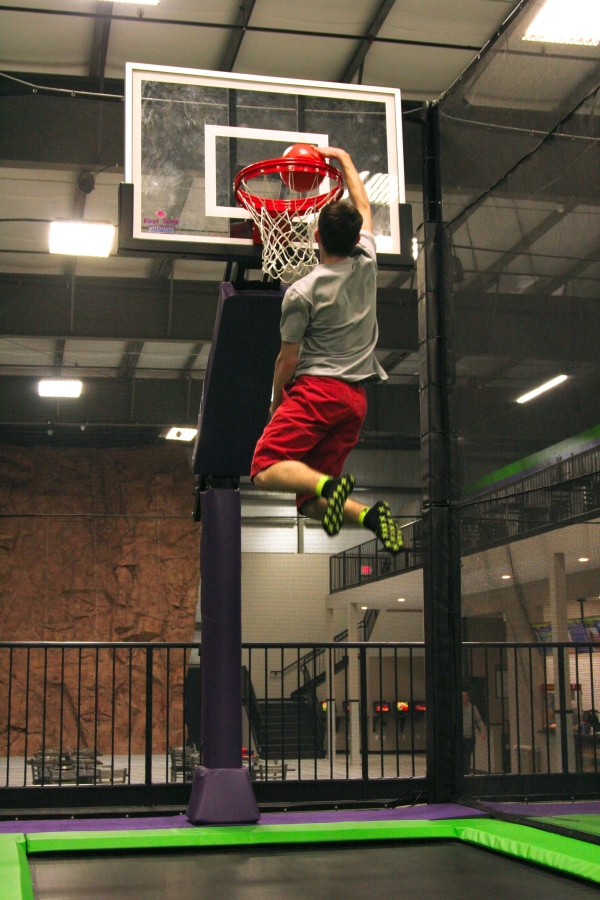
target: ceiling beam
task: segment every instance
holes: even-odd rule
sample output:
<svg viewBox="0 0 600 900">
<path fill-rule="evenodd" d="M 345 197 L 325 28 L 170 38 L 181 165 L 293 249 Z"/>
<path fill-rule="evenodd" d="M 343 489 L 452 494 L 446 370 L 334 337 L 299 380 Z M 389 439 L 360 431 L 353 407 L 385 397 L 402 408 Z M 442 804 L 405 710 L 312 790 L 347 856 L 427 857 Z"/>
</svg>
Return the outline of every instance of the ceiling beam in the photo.
<svg viewBox="0 0 600 900">
<path fill-rule="evenodd" d="M 119 378 L 126 379 L 132 378 L 140 357 L 144 344 L 144 340 L 132 340 L 127 342 L 126 348 L 123 355 L 119 371 Z"/>
<path fill-rule="evenodd" d="M 506 375 L 519 364 L 520 360 L 514 358 L 510 358 L 492 369 L 488 374 L 480 378 L 475 377 L 471 379 L 471 386 L 476 389 L 481 389 L 486 387 Z"/>
<path fill-rule="evenodd" d="M 56 342 L 54 354 L 54 363 L 55 375 L 60 376 L 63 363 L 65 346 L 66 342 L 64 338 L 58 338 Z"/>
<path fill-rule="evenodd" d="M 161 256 L 159 256 L 152 259 L 150 270 L 148 277 L 153 280 L 168 281 L 173 277 L 174 260 Z"/>
<path fill-rule="evenodd" d="M 583 258 L 576 261 L 570 266 L 560 275 L 547 280 L 541 276 L 537 281 L 523 292 L 528 295 L 535 294 L 539 294 L 552 295 L 561 288 L 567 286 L 570 281 L 575 279 L 580 275 L 591 265 L 598 262 L 600 255 L 600 247 L 594 246 L 590 252 Z"/>
<path fill-rule="evenodd" d="M 96 7 L 96 14 L 92 44 L 92 49 L 89 72 L 90 77 L 99 80 L 101 90 L 103 92 L 107 53 L 113 9 L 113 3 L 97 0 Z"/>
<path fill-rule="evenodd" d="M 185 364 L 182 368 L 180 378 L 185 379 L 191 377 L 192 371 L 199 355 L 206 342 L 202 341 L 203 342 L 197 342 L 188 357 Z"/>
<path fill-rule="evenodd" d="M 73 300 L 67 279 L 60 276 L 9 275 L 0 273 L 0 333 L 8 335 L 134 340 L 177 340 L 195 342 L 212 340 L 220 283 L 204 281 L 153 281 L 149 279 L 77 276 Z M 414 351 L 418 349 L 416 291 L 382 289 L 378 294 L 379 347 L 387 350 L 402 349 Z"/>
<path fill-rule="evenodd" d="M 526 255 L 528 250 L 541 238 L 550 231 L 572 211 L 577 204 L 575 200 L 570 202 L 551 212 L 507 250 L 502 253 L 491 265 L 477 274 L 476 281 L 463 291 L 463 295 L 472 295 L 481 294 L 498 281 L 506 268 L 510 264 L 521 255 Z"/>
<path fill-rule="evenodd" d="M 386 356 L 380 363 L 387 374 L 390 374 L 391 370 L 410 355 L 410 351 L 402 350 L 397 351 L 393 351 Z"/>
<path fill-rule="evenodd" d="M 237 19 L 219 69 L 223 71 L 232 71 L 240 49 L 255 4 L 255 0 L 241 0 Z"/>
<path fill-rule="evenodd" d="M 135 424 L 139 426 L 157 425 L 162 426 L 196 423 L 203 385 L 203 379 L 157 378 L 136 377 L 135 381 L 120 378 L 84 377 L 81 397 L 58 401 L 40 397 L 37 391 L 37 378 L 33 376 L 6 375 L 0 378 L 0 425 L 45 424 L 49 423 L 105 425 Z M 381 436 L 389 435 L 393 441 L 400 437 L 418 444 L 419 426 L 419 402 L 418 387 L 392 386 L 383 388 L 368 386 L 369 407 L 364 429 L 370 433 L 381 432 Z"/>
<path fill-rule="evenodd" d="M 394 4 L 396 0 L 381 0 L 380 4 L 375 15 L 351 60 L 344 71 L 340 79 L 341 83 L 350 83 L 353 78 L 363 65 L 368 52 L 378 34 Z"/>
<path fill-rule="evenodd" d="M 57 423 L 81 425 L 112 425 L 161 426 L 193 424 L 197 418 L 203 384 L 202 380 L 192 379 L 189 383 L 176 379 L 142 378 L 131 379 L 113 378 L 85 378 L 81 397 L 60 401 L 39 397 L 37 390 L 37 379 L 32 376 L 5 376 L 0 379 L 0 425 L 13 425 Z"/>
</svg>

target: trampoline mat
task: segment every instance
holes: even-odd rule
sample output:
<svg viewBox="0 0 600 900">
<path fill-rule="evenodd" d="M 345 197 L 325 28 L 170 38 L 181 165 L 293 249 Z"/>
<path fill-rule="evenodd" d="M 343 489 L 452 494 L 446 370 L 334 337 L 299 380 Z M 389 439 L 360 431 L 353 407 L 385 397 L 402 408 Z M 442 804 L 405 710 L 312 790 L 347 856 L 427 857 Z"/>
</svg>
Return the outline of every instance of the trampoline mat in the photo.
<svg viewBox="0 0 600 900">
<path fill-rule="evenodd" d="M 170 900 L 329 900 L 385 900 L 406 895 L 413 900 L 507 900 L 527 900 L 542 897 L 546 900 L 598 900 L 598 888 L 573 880 L 554 872 L 475 847 L 452 841 L 414 843 L 404 842 L 334 846 L 273 847 L 244 850 L 150 852 L 42 857 L 29 858 L 36 900 Z"/>
</svg>

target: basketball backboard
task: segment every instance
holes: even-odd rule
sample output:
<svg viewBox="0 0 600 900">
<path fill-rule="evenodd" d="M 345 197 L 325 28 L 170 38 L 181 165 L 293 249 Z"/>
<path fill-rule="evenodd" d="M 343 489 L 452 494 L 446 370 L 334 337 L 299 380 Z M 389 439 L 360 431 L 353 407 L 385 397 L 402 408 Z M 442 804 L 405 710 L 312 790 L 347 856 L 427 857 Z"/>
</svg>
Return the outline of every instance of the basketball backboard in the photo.
<svg viewBox="0 0 600 900">
<path fill-rule="evenodd" d="M 223 260 L 257 254 L 243 223 L 249 214 L 237 206 L 233 193 L 234 174 L 252 162 L 281 156 L 290 145 L 301 142 L 342 147 L 349 152 L 364 182 L 372 204 L 376 242 L 380 260 L 403 265 L 411 254 L 411 235 L 402 235 L 398 205 L 405 202 L 400 93 L 397 89 L 283 79 L 127 63 L 126 74 L 126 185 L 121 198 L 121 227 L 120 250 L 176 253 Z"/>
</svg>

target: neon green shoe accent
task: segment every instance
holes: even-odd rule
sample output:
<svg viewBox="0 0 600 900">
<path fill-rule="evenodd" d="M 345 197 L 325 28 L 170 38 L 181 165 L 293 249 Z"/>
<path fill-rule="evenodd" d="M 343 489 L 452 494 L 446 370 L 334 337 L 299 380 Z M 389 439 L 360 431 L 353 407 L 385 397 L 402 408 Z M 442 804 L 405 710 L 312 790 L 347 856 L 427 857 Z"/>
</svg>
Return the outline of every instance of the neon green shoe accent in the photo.
<svg viewBox="0 0 600 900">
<path fill-rule="evenodd" d="M 335 479 L 337 483 L 327 502 L 327 506 L 323 520 L 323 528 L 329 536 L 334 536 L 338 534 L 343 524 L 343 519 L 345 502 L 355 486 L 355 480 L 352 474 Z"/>
<path fill-rule="evenodd" d="M 395 554 L 399 552 L 403 546 L 403 539 L 402 532 L 393 518 L 390 507 L 386 501 L 378 508 L 379 526 L 379 536 L 386 550 Z"/>
<path fill-rule="evenodd" d="M 328 481 L 332 480 L 331 476 L 325 475 L 318 481 L 315 492 L 317 497 L 321 497 L 323 488 Z"/>
<path fill-rule="evenodd" d="M 363 508 L 359 515 L 358 520 L 358 524 L 363 526 L 365 517 L 366 516 L 370 509 L 369 507 L 364 507 L 366 508 Z"/>
<path fill-rule="evenodd" d="M 403 547 L 403 538 L 401 530 L 395 521 L 388 503 L 384 501 L 379 501 L 374 505 L 369 512 L 369 518 L 368 523 L 364 526 L 371 530 L 382 543 L 385 549 L 394 554 L 398 553 Z"/>
</svg>

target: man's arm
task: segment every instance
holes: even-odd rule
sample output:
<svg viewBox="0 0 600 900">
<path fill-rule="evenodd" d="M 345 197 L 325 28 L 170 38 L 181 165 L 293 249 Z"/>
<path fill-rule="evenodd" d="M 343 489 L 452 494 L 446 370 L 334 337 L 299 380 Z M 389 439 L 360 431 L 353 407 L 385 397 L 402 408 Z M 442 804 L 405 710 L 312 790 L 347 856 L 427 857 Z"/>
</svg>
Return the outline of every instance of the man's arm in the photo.
<svg viewBox="0 0 600 900">
<path fill-rule="evenodd" d="M 275 364 L 273 388 L 273 397 L 270 409 L 272 415 L 282 402 L 282 395 L 283 387 L 293 379 L 297 367 L 300 348 L 300 343 L 290 343 L 282 341 L 280 351 Z"/>
<path fill-rule="evenodd" d="M 322 156 L 329 159 L 337 159 L 341 166 L 351 202 L 361 214 L 363 219 L 363 229 L 369 232 L 373 230 L 372 216 L 370 202 L 364 186 L 349 154 L 342 149 L 331 147 L 314 147 Z"/>
</svg>

